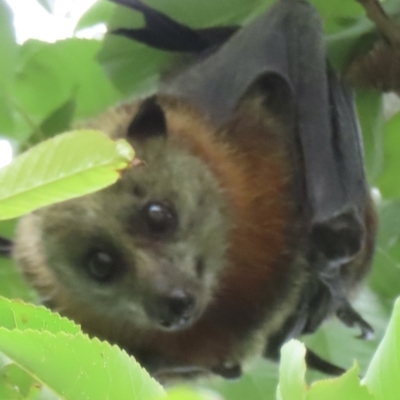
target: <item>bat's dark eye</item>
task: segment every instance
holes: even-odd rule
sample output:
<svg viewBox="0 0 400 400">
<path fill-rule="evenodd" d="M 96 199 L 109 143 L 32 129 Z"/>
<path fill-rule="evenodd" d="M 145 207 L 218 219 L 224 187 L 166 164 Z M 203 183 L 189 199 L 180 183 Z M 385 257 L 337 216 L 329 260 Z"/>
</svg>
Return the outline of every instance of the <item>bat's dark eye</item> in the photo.
<svg viewBox="0 0 400 400">
<path fill-rule="evenodd" d="M 92 278 L 99 282 L 106 283 L 112 280 L 120 271 L 120 267 L 118 264 L 116 259 L 110 254 L 104 251 L 94 251 L 89 257 L 87 263 L 87 268 L 88 272 Z"/>
<path fill-rule="evenodd" d="M 176 227 L 177 223 L 177 219 L 176 214 L 174 210 L 171 206 L 166 204 L 162 202 L 149 202 L 145 207 L 145 216 L 148 226 L 152 233 L 158 234 L 162 234 L 172 230 Z"/>
</svg>

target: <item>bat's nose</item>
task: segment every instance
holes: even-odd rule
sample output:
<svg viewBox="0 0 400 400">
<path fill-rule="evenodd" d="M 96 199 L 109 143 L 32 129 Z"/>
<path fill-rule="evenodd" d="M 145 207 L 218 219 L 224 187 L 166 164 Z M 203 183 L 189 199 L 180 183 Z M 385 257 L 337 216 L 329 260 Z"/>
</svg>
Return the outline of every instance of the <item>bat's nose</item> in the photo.
<svg viewBox="0 0 400 400">
<path fill-rule="evenodd" d="M 166 298 L 167 308 L 169 309 L 169 313 L 174 317 L 179 317 L 184 315 L 192 309 L 194 305 L 194 298 L 182 290 L 175 290 L 170 297 Z"/>
<path fill-rule="evenodd" d="M 164 304 L 163 310 L 164 318 L 164 326 L 168 328 L 174 327 L 179 328 L 180 325 L 186 325 L 187 322 L 191 317 L 193 309 L 194 309 L 195 301 L 194 297 L 183 290 L 179 289 L 176 289 L 167 297 L 161 300 Z"/>
<path fill-rule="evenodd" d="M 153 315 L 162 327 L 168 329 L 182 329 L 188 326 L 193 320 L 196 301 L 194 296 L 182 289 L 175 289 L 166 296 L 163 296 L 158 299 L 156 303 L 155 309 L 153 309 Z"/>
</svg>

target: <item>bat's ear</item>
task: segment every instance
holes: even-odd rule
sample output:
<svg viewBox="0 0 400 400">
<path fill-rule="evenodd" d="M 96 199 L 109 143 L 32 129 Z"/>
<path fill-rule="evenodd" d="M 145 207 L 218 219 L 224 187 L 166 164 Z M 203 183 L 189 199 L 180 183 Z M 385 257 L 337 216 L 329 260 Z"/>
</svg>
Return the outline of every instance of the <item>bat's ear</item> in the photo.
<svg viewBox="0 0 400 400">
<path fill-rule="evenodd" d="M 129 125 L 127 131 L 127 135 L 129 139 L 144 140 L 155 137 L 164 137 L 167 133 L 167 127 L 165 114 L 163 109 L 157 102 L 156 96 L 153 96 L 143 101 L 138 110 L 138 111 Z"/>
<path fill-rule="evenodd" d="M 291 118 L 294 118 L 295 112 L 295 103 L 292 91 L 286 80 L 281 76 L 275 73 L 269 73 L 259 77 L 257 80 L 252 83 L 240 101 L 239 105 L 248 101 L 252 101 L 255 99 L 261 99 L 262 105 L 271 113 L 279 118 L 281 118 L 286 122 L 290 121 Z"/>
</svg>

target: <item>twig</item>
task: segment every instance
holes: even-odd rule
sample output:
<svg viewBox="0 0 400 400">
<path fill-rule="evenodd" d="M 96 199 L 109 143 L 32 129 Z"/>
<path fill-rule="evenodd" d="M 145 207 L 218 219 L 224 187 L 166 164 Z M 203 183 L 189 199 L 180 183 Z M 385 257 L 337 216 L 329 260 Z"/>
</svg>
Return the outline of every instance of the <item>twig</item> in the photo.
<svg viewBox="0 0 400 400">
<path fill-rule="evenodd" d="M 365 9 L 368 17 L 377 27 L 386 39 L 394 46 L 400 46 L 400 26 L 391 18 L 387 14 L 383 8 L 378 0 L 357 0 Z"/>
</svg>

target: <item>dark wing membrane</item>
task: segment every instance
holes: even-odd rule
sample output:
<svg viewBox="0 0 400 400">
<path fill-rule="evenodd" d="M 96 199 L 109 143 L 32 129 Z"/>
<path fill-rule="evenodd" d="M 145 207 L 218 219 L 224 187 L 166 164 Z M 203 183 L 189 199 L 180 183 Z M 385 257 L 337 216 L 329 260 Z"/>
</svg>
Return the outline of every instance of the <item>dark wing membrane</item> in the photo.
<svg viewBox="0 0 400 400">
<path fill-rule="evenodd" d="M 135 29 L 125 28 L 121 28 L 111 31 L 110 33 L 126 37 L 164 51 L 185 52 L 195 53 L 202 52 L 214 46 L 225 42 L 233 33 L 237 31 L 238 27 L 221 27 L 201 29 L 193 29 L 174 20 L 150 7 L 138 0 L 110 0 L 116 3 L 128 7 L 143 13 L 147 25 L 143 28 Z"/>
</svg>

